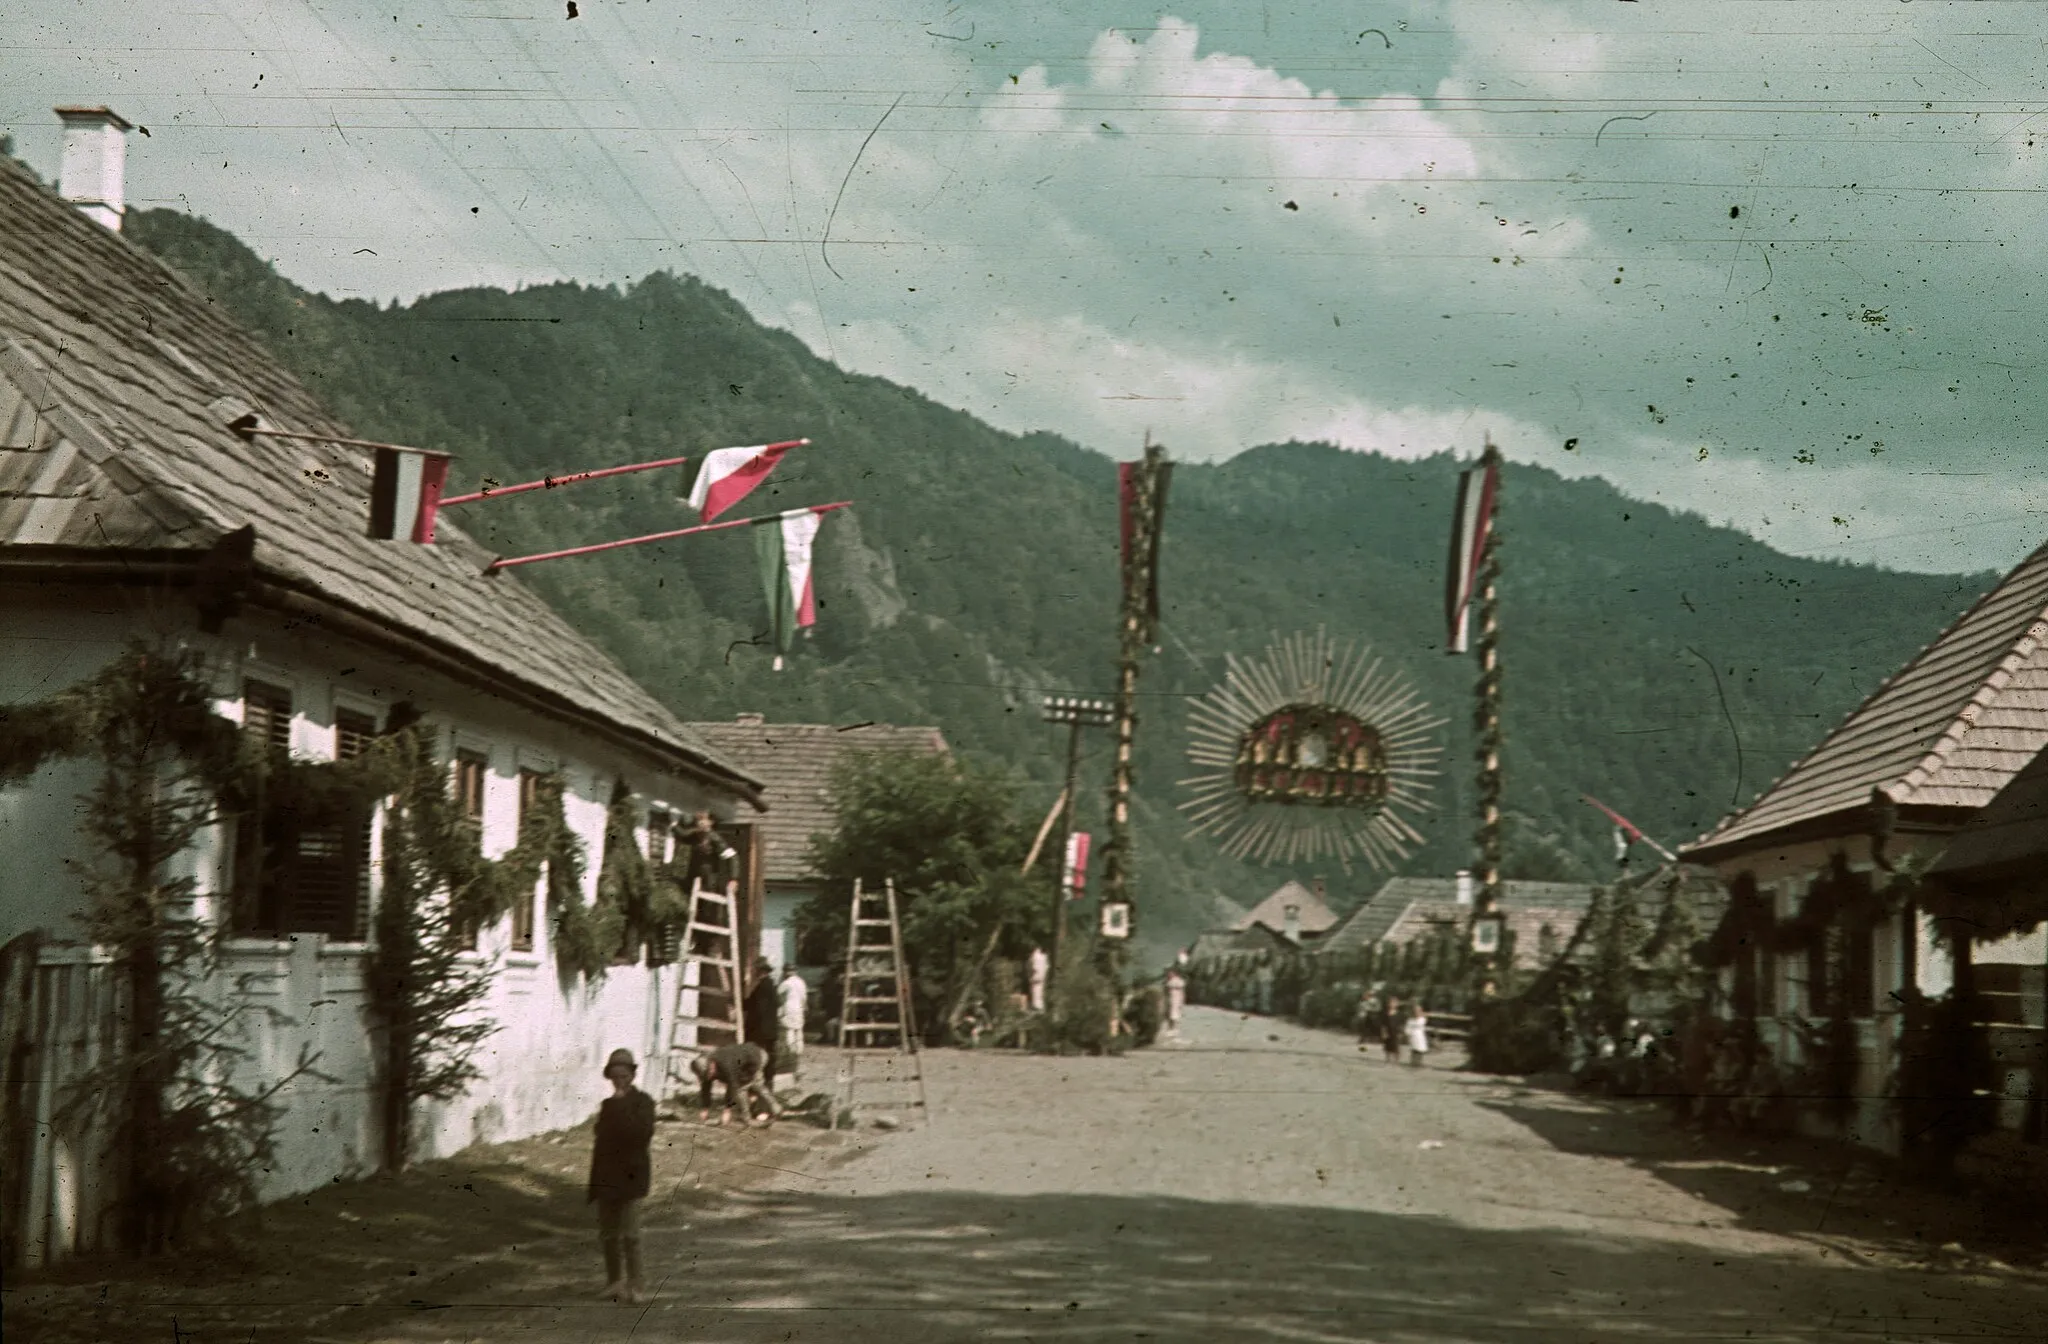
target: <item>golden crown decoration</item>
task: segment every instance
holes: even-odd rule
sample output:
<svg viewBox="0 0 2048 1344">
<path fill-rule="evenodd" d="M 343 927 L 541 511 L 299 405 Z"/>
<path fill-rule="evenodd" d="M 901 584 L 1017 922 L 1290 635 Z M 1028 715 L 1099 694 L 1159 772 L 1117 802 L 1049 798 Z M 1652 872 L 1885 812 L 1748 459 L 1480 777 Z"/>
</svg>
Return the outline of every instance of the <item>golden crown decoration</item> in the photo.
<svg viewBox="0 0 2048 1344">
<path fill-rule="evenodd" d="M 1188 760 L 1202 772 L 1181 780 L 1192 833 L 1216 836 L 1227 855 L 1266 863 L 1310 861 L 1327 854 L 1348 868 L 1355 857 L 1385 869 L 1422 843 L 1414 822 L 1431 807 L 1427 796 L 1440 750 L 1432 735 L 1444 724 L 1406 680 L 1363 645 L 1339 643 L 1321 630 L 1275 639 L 1258 658 L 1226 657 L 1226 679 L 1194 703 L 1190 710 Z"/>
</svg>

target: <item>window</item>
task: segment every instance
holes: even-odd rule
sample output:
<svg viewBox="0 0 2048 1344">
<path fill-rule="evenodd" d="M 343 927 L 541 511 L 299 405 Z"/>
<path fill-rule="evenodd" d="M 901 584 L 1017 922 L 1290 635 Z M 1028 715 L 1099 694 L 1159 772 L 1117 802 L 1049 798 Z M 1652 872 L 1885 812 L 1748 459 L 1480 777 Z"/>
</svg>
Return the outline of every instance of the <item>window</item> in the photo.
<svg viewBox="0 0 2048 1344">
<path fill-rule="evenodd" d="M 234 868 L 236 929 L 240 932 L 278 936 L 314 932 L 337 940 L 358 941 L 366 935 L 371 817 L 367 804 L 340 801 L 313 811 L 259 803 L 255 811 L 237 818 Z M 287 749 L 293 712 L 290 691 L 266 683 L 247 682 L 244 688 L 244 730 L 270 748 Z M 336 718 L 336 755 L 342 760 L 361 755 L 378 730 L 374 717 L 343 711 Z"/>
<path fill-rule="evenodd" d="M 481 824 L 484 814 L 485 783 L 488 771 L 488 758 L 482 753 L 464 749 L 457 752 L 454 767 L 454 794 L 464 816 Z"/>
<path fill-rule="evenodd" d="M 264 746 L 282 750 L 289 750 L 293 713 L 292 697 L 290 690 L 268 683 L 250 680 L 243 683 L 244 730 Z"/>
<path fill-rule="evenodd" d="M 514 900 L 511 912 L 511 947 L 513 951 L 531 952 L 535 946 L 536 894 L 529 892 Z M 525 838 L 534 810 L 538 805 L 540 772 L 528 769 L 521 769 L 518 778 L 519 827 L 521 840 Z"/>
<path fill-rule="evenodd" d="M 488 757 L 482 753 L 466 749 L 457 749 L 453 770 L 453 795 L 464 817 L 477 825 L 480 831 L 484 816 L 485 789 L 488 772 Z M 476 950 L 479 945 L 480 928 L 473 922 L 466 922 L 457 929 L 458 946 L 465 950 Z"/>
</svg>

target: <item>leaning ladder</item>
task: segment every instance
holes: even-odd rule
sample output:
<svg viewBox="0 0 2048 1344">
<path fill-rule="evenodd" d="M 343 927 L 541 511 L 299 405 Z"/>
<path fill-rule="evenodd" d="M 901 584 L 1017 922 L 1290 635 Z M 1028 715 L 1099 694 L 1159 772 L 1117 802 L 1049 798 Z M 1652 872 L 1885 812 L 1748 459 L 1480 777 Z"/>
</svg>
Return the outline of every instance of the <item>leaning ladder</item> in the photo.
<svg viewBox="0 0 2048 1344">
<path fill-rule="evenodd" d="M 737 956 L 738 931 L 732 895 L 703 889 L 700 883 L 692 882 L 689 918 L 682 941 L 683 963 L 678 981 L 667 1051 L 666 1074 L 672 1086 L 686 1091 L 695 1081 L 689 1070 L 689 1062 L 702 1048 L 739 1041 L 742 1036 Z"/>
<path fill-rule="evenodd" d="M 882 895 L 870 894 L 857 879 L 853 885 L 848 943 L 839 1030 L 842 1107 L 851 1114 L 863 1110 L 925 1110 L 926 1103 L 914 1014 L 893 881 L 885 881 Z"/>
</svg>

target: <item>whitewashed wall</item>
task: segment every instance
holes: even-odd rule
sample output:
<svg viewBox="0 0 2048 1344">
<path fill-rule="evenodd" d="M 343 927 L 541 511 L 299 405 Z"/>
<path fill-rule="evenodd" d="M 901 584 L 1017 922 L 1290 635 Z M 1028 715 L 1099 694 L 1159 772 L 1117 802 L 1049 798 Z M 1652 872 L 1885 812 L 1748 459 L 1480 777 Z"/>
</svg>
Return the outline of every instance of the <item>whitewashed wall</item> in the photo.
<svg viewBox="0 0 2048 1344">
<path fill-rule="evenodd" d="M 516 842 L 519 770 L 562 769 L 566 779 L 565 815 L 586 849 L 584 899 L 594 898 L 608 800 L 621 777 L 635 791 L 643 825 L 649 804 L 683 815 L 701 809 L 727 820 L 746 805 L 692 781 L 662 774 L 570 728 L 364 649 L 257 617 L 231 620 L 216 638 L 140 620 L 135 613 L 80 594 L 0 601 L 0 702 L 39 699 L 100 669 L 139 631 L 181 639 L 206 655 L 222 713 L 238 718 L 244 677 L 285 685 L 293 691 L 293 753 L 312 759 L 332 758 L 336 707 L 386 714 L 395 703 L 410 702 L 440 731 L 444 754 L 459 746 L 488 754 L 483 847 L 496 857 Z M 599 1071 L 609 1051 L 624 1046 L 642 1059 L 642 1086 L 658 1093 L 679 969 L 618 966 L 594 980 L 559 974 L 543 907 L 531 952 L 511 951 L 509 918 L 480 938 L 479 957 L 495 969 L 485 1015 L 500 1026 L 475 1058 L 485 1077 L 458 1100 L 423 1107 L 416 1121 L 420 1159 L 572 1125 L 590 1116 L 607 1089 Z M 220 990 L 246 1011 L 247 1084 L 281 1078 L 308 1046 L 325 1078 L 300 1076 L 279 1097 L 289 1108 L 277 1135 L 278 1159 L 261 1181 L 269 1199 L 370 1172 L 381 1155 L 363 974 L 366 947 L 309 934 L 280 940 L 240 938 L 227 942 Z M 92 783 L 89 767 L 65 762 L 0 796 L 0 940 L 33 927 L 72 940 L 83 898 L 73 865 L 89 856 L 76 797 Z M 218 828 L 184 857 L 209 914 L 227 885 L 225 828 Z M 378 886 L 373 850 L 372 899 Z"/>
</svg>

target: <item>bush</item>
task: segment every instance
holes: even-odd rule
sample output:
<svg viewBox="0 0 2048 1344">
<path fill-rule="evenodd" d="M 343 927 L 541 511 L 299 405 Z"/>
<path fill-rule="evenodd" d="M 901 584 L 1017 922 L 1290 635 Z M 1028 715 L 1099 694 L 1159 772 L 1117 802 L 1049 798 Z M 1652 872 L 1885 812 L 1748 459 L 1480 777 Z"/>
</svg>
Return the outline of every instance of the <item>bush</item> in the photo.
<svg viewBox="0 0 2048 1344">
<path fill-rule="evenodd" d="M 1163 991 L 1156 985 L 1143 985 L 1134 990 L 1126 999 L 1123 1015 L 1124 1024 L 1135 1045 L 1140 1048 L 1154 1045 L 1164 1021 Z"/>
<path fill-rule="evenodd" d="M 1355 1027 L 1357 1010 L 1363 987 L 1354 982 L 1342 982 L 1337 984 L 1321 985 L 1304 991 L 1300 998 L 1297 1019 L 1304 1027 L 1350 1030 Z"/>
<path fill-rule="evenodd" d="M 1529 1074 L 1563 1067 L 1567 1060 L 1563 1016 L 1553 1005 L 1518 999 L 1475 1003 L 1468 1050 L 1472 1066 L 1483 1072 Z"/>
<path fill-rule="evenodd" d="M 1111 986 L 1084 951 L 1064 957 L 1058 969 L 1049 1015 L 1049 1028 L 1036 1043 L 1060 1052 L 1069 1050 L 1095 1054 L 1107 1052 L 1111 1042 L 1110 1026 L 1114 1001 Z"/>
</svg>

